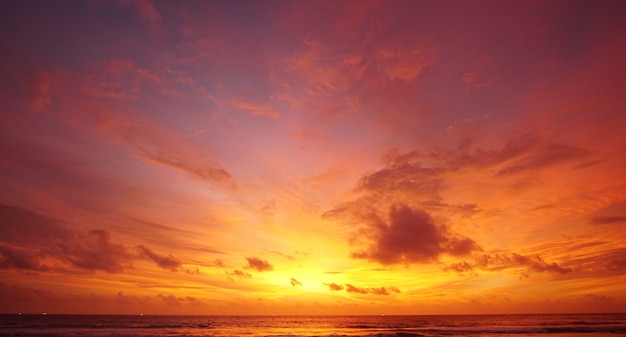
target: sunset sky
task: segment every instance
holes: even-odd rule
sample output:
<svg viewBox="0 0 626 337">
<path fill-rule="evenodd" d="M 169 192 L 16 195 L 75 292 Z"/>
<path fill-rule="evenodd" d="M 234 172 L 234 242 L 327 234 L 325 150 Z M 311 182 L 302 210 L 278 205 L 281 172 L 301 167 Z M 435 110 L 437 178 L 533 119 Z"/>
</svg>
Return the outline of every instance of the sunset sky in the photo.
<svg viewBox="0 0 626 337">
<path fill-rule="evenodd" d="M 624 312 L 626 303 L 626 1 L 103 1 L 0 1 L 0 313 L 231 314 L 429 314 L 592 312 Z"/>
</svg>

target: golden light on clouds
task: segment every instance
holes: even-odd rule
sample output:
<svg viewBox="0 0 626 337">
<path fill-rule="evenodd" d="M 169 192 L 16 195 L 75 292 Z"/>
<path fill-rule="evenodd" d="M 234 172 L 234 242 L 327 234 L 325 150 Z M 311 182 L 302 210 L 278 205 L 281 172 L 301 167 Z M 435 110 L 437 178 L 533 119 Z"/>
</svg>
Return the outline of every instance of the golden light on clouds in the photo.
<svg viewBox="0 0 626 337">
<path fill-rule="evenodd" d="M 625 45 L 626 31 L 621 3 L 519 2 L 424 3 L 411 1 L 271 2 L 45 2 L 1 4 L 0 85 L 0 312 L 217 314 L 422 314 L 623 311 L 626 303 L 626 135 Z"/>
</svg>

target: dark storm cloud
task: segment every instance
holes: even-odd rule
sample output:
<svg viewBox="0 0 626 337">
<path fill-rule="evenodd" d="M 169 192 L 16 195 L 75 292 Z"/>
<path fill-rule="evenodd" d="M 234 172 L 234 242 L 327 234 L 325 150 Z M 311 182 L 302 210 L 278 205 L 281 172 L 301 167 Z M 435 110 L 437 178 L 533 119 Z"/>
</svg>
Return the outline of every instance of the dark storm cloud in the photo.
<svg viewBox="0 0 626 337">
<path fill-rule="evenodd" d="M 173 256 L 171 254 L 167 256 L 157 254 L 148 248 L 142 245 L 138 246 L 141 255 L 151 260 L 157 264 L 160 268 L 167 269 L 173 271 L 177 271 L 181 265 L 181 261 L 177 259 Z"/>
<path fill-rule="evenodd" d="M 256 257 L 246 257 L 246 258 L 248 262 L 248 266 L 245 268 L 249 268 L 254 269 L 260 272 L 265 271 L 269 271 L 273 270 L 273 266 L 266 260 L 261 260 L 260 258 Z"/>
<path fill-rule="evenodd" d="M 375 261 L 385 265 L 400 263 L 426 263 L 435 261 L 443 254 L 454 256 L 464 256 L 481 249 L 476 242 L 470 239 L 449 232 L 445 226 L 437 225 L 427 212 L 404 205 L 393 205 L 390 211 L 388 221 L 376 223 L 371 226 L 369 235 L 373 238 L 371 245 L 367 249 L 352 253 L 353 257 Z"/>
</svg>

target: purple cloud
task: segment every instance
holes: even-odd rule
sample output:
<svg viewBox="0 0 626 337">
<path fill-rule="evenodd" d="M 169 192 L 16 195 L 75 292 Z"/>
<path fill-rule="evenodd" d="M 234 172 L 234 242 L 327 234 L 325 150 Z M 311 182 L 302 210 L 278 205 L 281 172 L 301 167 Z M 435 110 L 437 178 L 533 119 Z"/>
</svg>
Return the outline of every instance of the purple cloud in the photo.
<svg viewBox="0 0 626 337">
<path fill-rule="evenodd" d="M 468 238 L 452 233 L 443 225 L 436 225 L 430 215 L 424 211 L 411 208 L 405 205 L 395 205 L 390 209 L 388 221 L 379 219 L 370 226 L 365 236 L 372 238 L 370 245 L 367 249 L 352 253 L 352 257 L 375 261 L 385 265 L 400 263 L 427 263 L 437 260 L 439 256 L 445 254 L 453 256 L 464 256 L 481 249 L 476 242 Z"/>
<path fill-rule="evenodd" d="M 75 267 L 82 269 L 93 271 L 100 270 L 110 273 L 119 273 L 124 271 L 130 264 L 130 256 L 123 245 L 115 244 L 110 241 L 110 232 L 103 230 L 91 230 L 86 235 L 76 234 L 72 235 L 67 242 L 56 244 L 51 253 L 57 256 L 68 262 Z"/>
</svg>

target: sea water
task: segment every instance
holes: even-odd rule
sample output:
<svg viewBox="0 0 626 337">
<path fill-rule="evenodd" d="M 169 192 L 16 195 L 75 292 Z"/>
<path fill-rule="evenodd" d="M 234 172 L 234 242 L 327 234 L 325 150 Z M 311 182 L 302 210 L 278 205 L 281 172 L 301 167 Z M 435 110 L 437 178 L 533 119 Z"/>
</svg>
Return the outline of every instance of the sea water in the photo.
<svg viewBox="0 0 626 337">
<path fill-rule="evenodd" d="M 0 336 L 47 336 L 51 337 L 94 336 L 102 337 L 149 336 L 171 336 L 175 337 L 192 336 L 222 336 L 226 337 L 241 336 L 257 337 L 264 336 L 352 336 L 383 337 L 445 336 L 472 336 L 479 337 L 512 336 L 518 337 L 525 336 L 581 336 L 590 337 L 626 335 L 626 314 L 560 314 L 538 315 L 485 315 L 381 316 L 161 316 L 97 315 L 15 315 L 0 315 Z"/>
</svg>

